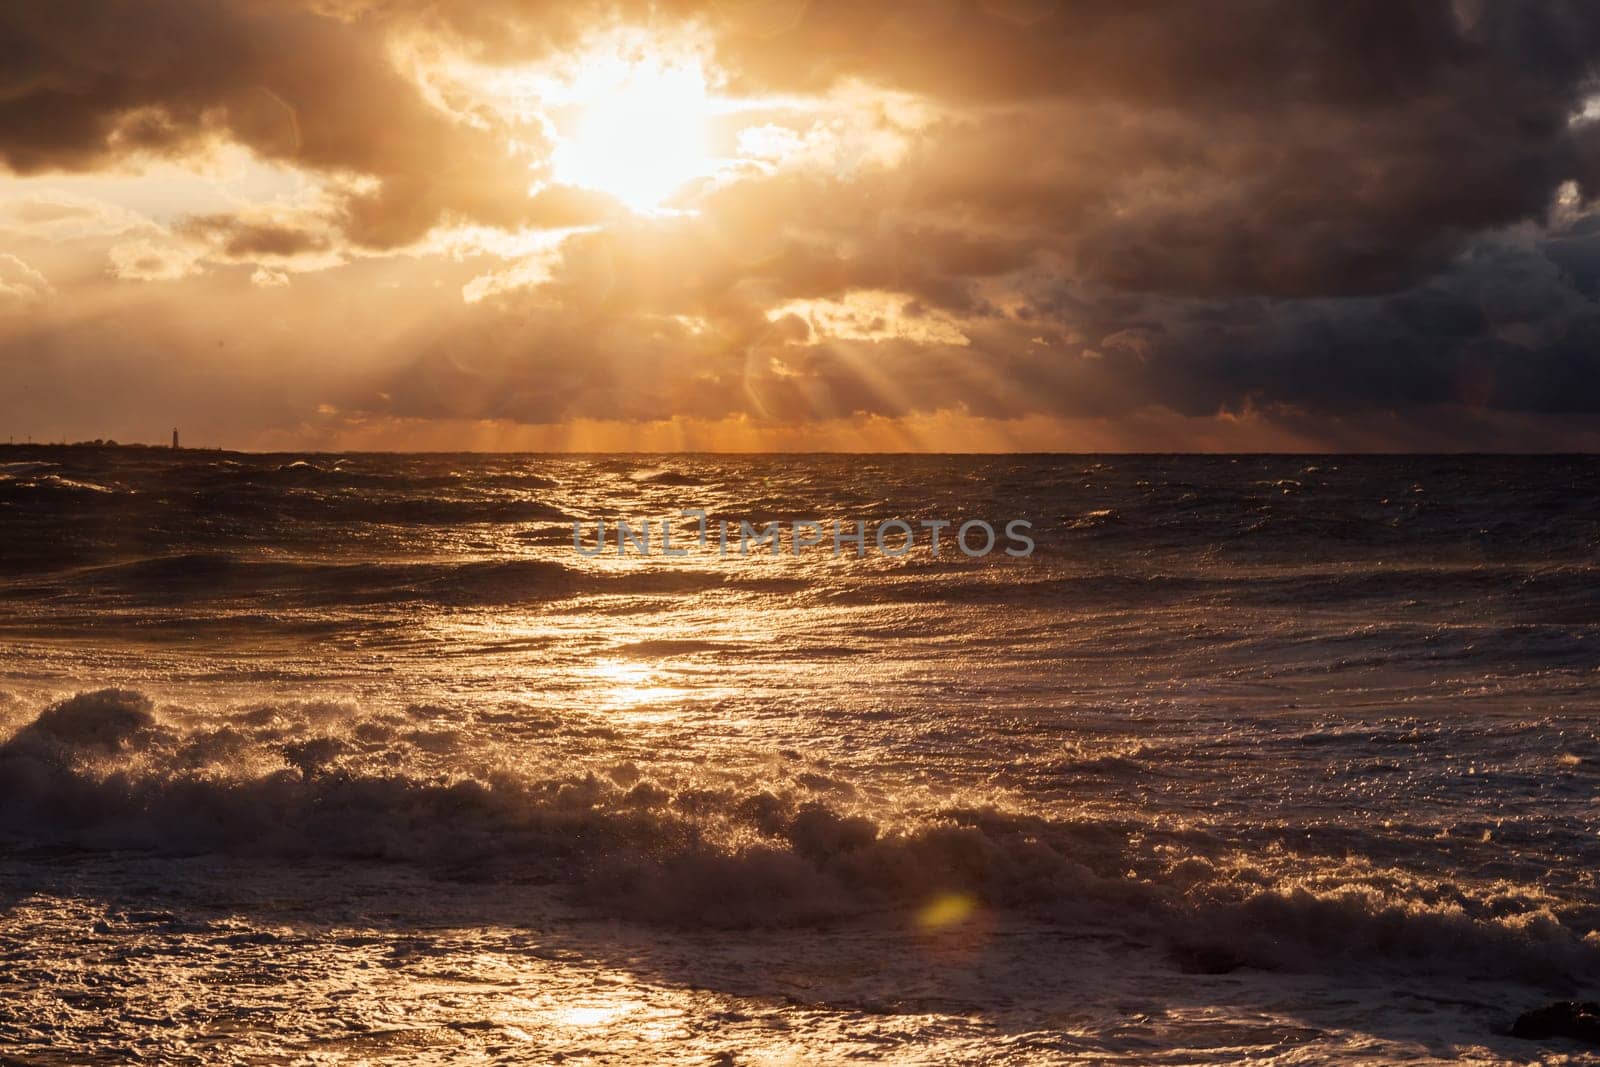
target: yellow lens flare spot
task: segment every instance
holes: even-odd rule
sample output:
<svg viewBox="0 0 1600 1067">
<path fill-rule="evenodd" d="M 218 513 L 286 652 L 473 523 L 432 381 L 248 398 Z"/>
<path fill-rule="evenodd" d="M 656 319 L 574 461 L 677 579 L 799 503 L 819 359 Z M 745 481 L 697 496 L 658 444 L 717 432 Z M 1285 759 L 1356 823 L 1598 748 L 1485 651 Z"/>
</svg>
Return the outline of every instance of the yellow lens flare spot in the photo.
<svg viewBox="0 0 1600 1067">
<path fill-rule="evenodd" d="M 917 913 L 917 924 L 925 930 L 941 930 L 957 926 L 965 922 L 977 912 L 979 905 L 975 898 L 968 894 L 946 893 L 935 897 Z"/>
</svg>

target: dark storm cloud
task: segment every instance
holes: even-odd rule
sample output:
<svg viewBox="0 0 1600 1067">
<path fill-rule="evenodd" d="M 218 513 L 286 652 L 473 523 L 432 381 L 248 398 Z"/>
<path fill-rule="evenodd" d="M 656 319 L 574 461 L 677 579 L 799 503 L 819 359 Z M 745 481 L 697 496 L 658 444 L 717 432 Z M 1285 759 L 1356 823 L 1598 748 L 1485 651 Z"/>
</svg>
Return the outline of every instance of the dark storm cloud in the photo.
<svg viewBox="0 0 1600 1067">
<path fill-rule="evenodd" d="M 1600 308 L 1594 284 L 1567 271 L 1558 260 L 1600 264 L 1600 235 L 1509 235 L 1480 240 L 1440 276 L 1392 295 L 1352 298 L 1182 300 L 1075 285 L 1064 291 L 1046 274 L 1024 313 L 967 320 L 968 346 L 903 340 L 817 340 L 788 322 L 759 320 L 751 307 L 734 314 L 737 295 L 717 287 L 717 300 L 689 301 L 695 281 L 646 290 L 635 279 L 621 283 L 629 297 L 659 308 L 650 316 L 595 315 L 579 327 L 531 302 L 502 305 L 468 333 L 461 322 L 441 326 L 426 355 L 388 380 L 384 410 L 419 416 L 487 416 L 543 423 L 572 418 L 756 415 L 777 419 L 834 418 L 860 413 L 894 416 L 958 405 L 978 417 L 1115 417 L 1155 407 L 1193 416 L 1256 411 L 1336 415 L 1458 407 L 1466 410 L 1595 416 L 1600 413 Z M 664 315 L 669 306 L 725 314 L 714 330 L 696 334 Z M 643 271 L 642 278 L 673 277 L 671 269 Z"/>
<path fill-rule="evenodd" d="M 486 222 L 567 225 L 596 216 L 559 197 L 529 204 L 527 163 L 508 160 L 501 140 L 435 110 L 394 66 L 387 47 L 393 31 L 421 27 L 447 33 L 480 56 L 508 61 L 544 56 L 606 19 L 710 25 L 735 85 L 756 91 L 821 90 L 847 77 L 977 110 L 923 139 L 903 196 L 979 227 L 1005 222 L 1053 237 L 1083 275 L 1122 287 L 1201 294 L 1256 292 L 1301 296 L 1393 290 L 1440 266 L 1476 231 L 1538 215 L 1562 180 L 1592 181 L 1600 151 L 1591 127 L 1568 124 L 1589 86 L 1600 14 L 1590 3 L 1337 0 L 1174 2 L 902 0 L 874 5 L 826 0 L 766 0 L 750 5 L 671 3 L 407 3 L 151 0 L 112 4 L 13 0 L 0 6 L 0 159 L 17 172 L 93 168 L 126 151 L 179 152 L 207 133 L 224 133 L 267 157 L 380 178 L 379 192 L 350 196 L 343 223 L 357 242 L 380 246 L 415 239 L 448 210 Z"/>
<path fill-rule="evenodd" d="M 1553 238 L 1514 233 L 1478 240 L 1442 274 L 1395 294 L 1356 298 L 1185 300 L 1144 296 L 1131 306 L 1112 294 L 1040 295 L 1036 314 L 1045 321 L 1058 317 L 1070 301 L 1071 317 L 1088 336 L 1077 357 L 1034 368 L 1013 368 L 1016 380 L 1034 379 L 1035 392 L 1062 397 L 1058 409 L 1102 414 L 1149 401 L 1189 416 L 1267 408 L 1345 415 L 1371 410 L 1403 411 L 1438 406 L 1544 414 L 1600 414 L 1600 306 L 1592 277 L 1585 280 L 1562 268 L 1561 259 L 1600 257 L 1600 238 L 1566 235 Z M 1140 343 L 1119 351 L 1107 342 L 1132 332 Z"/>
<path fill-rule="evenodd" d="M 1215 0 L 1201 5 L 1180 0 L 899 0 L 869 5 L 843 0 L 809 0 L 790 30 L 767 36 L 741 33 L 735 15 L 723 40 L 731 61 L 763 87 L 816 88 L 843 76 L 865 77 L 940 97 L 984 101 L 1055 96 L 1114 98 L 1138 104 L 1214 112 L 1322 104 L 1349 109 L 1386 107 L 1398 100 L 1467 92 L 1488 99 L 1490 90 L 1472 82 L 1475 73 L 1518 83 L 1520 96 L 1563 95 L 1566 86 L 1586 69 L 1596 30 L 1591 8 L 1578 0 L 1413 0 L 1404 4 L 1378 0 Z"/>
<path fill-rule="evenodd" d="M 1150 403 L 1197 415 L 1265 407 L 1334 413 L 1450 405 L 1525 412 L 1600 412 L 1600 377 L 1594 374 L 1596 243 L 1580 229 L 1543 238 L 1505 236 L 1506 227 L 1544 221 L 1563 182 L 1574 182 L 1579 202 L 1597 193 L 1597 123 L 1573 120 L 1595 88 L 1600 9 L 1578 3 L 1168 3 L 807 5 L 794 30 L 770 39 L 729 44 L 737 68 L 762 85 L 815 86 L 850 75 L 939 97 L 955 110 L 920 139 L 899 173 L 870 190 L 871 218 L 811 208 L 842 197 L 797 197 L 806 220 L 836 219 L 833 245 L 810 246 L 808 268 L 792 271 L 794 291 L 865 285 L 901 289 L 934 306 L 979 315 L 972 355 L 1001 387 L 926 380 L 889 360 L 887 372 L 924 399 L 943 394 L 983 413 L 1118 414 Z M 986 328 L 976 283 L 1014 271 L 1052 293 Z M 964 256 L 930 235 L 963 233 Z"/>
<path fill-rule="evenodd" d="M 324 216 L 279 221 L 207 215 L 180 226 L 231 260 L 282 260 L 411 243 L 448 218 L 502 226 L 597 227 L 567 239 L 541 285 L 435 315 L 367 377 L 339 383 L 339 406 L 406 416 L 553 422 L 571 418 L 759 417 L 786 420 L 963 409 L 979 416 L 1115 417 L 1155 407 L 1192 415 L 1280 410 L 1297 418 L 1438 409 L 1585 416 L 1600 414 L 1600 224 L 1584 213 L 1600 189 L 1600 121 L 1575 120 L 1596 88 L 1600 6 L 1576 0 L 1171 0 L 959 0 L 562 3 L 508 0 L 443 5 L 410 0 L 0 2 L 0 162 L 15 172 L 92 171 L 136 152 L 182 156 L 215 137 L 341 181 Z M 903 128 L 904 151 L 889 166 L 783 166 L 685 196 L 692 215 L 632 219 L 603 195 L 554 186 L 528 197 L 541 161 L 509 155 L 495 115 L 471 125 L 433 106 L 393 59 L 397 35 L 432 34 L 486 64 L 524 62 L 572 48 L 587 30 L 610 23 L 707 26 L 730 94 L 826 93 L 852 83 L 913 96 L 928 116 Z M 925 337 L 830 337 L 770 312 L 795 300 L 841 300 L 864 289 L 902 295 L 906 317 L 959 323 L 967 345 Z"/>
<path fill-rule="evenodd" d="M 94 170 L 132 153 L 184 155 L 209 136 L 225 136 L 270 159 L 323 170 L 367 175 L 379 179 L 378 189 L 348 195 L 344 226 L 356 242 L 380 246 L 416 239 L 448 209 L 489 222 L 516 223 L 524 216 L 528 168 L 508 159 L 502 142 L 432 109 L 392 64 L 382 26 L 370 20 L 342 21 L 310 13 L 297 4 L 275 0 L 131 0 L 107 4 L 98 0 L 10 0 L 0 5 L 0 162 L 16 173 Z"/>
<path fill-rule="evenodd" d="M 1438 270 L 1480 231 L 1542 215 L 1562 181 L 1593 192 L 1600 152 L 1595 125 L 1570 123 L 1593 84 L 1600 9 L 1587 3 L 1353 0 L 1173 2 L 962 3 L 939 0 L 871 5 L 811 0 L 790 31 L 766 38 L 729 34 L 723 48 L 731 67 L 760 87 L 817 88 L 846 75 L 925 94 L 969 111 L 921 142 L 900 197 L 924 210 L 955 214 L 972 227 L 1011 226 L 1033 247 L 1043 237 L 1069 257 L 1077 276 L 1124 288 L 1203 296 L 1255 293 L 1298 297 L 1394 291 Z"/>
</svg>

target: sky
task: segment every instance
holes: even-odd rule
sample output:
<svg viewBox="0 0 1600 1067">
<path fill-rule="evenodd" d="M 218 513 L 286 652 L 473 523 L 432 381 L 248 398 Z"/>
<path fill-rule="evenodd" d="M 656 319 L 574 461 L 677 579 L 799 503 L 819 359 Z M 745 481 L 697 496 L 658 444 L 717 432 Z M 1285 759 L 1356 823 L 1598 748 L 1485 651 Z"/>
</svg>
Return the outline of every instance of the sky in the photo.
<svg viewBox="0 0 1600 1067">
<path fill-rule="evenodd" d="M 254 449 L 1168 451 L 1600 450 L 1600 6 L 1583 0 L 887 0 L 481 0 L 0 0 L 0 439 L 163 441 L 177 425 L 188 444 Z"/>
</svg>

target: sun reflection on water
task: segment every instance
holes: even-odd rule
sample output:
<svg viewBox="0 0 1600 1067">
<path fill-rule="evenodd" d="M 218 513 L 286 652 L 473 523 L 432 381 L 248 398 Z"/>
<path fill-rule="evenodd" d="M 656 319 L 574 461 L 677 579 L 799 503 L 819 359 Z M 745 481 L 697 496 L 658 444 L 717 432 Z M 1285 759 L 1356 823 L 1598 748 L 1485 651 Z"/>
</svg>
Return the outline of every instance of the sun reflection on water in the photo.
<svg viewBox="0 0 1600 1067">
<path fill-rule="evenodd" d="M 635 1005 L 622 1003 L 618 1004 L 572 1006 L 560 1009 L 554 1013 L 553 1021 L 560 1025 L 575 1027 L 591 1027 L 606 1024 L 629 1013 Z"/>
<path fill-rule="evenodd" d="M 598 662 L 589 669 L 589 674 L 597 686 L 600 706 L 605 709 L 618 710 L 655 706 L 684 698 L 688 692 L 681 687 L 659 684 L 660 670 L 651 664 L 615 659 L 607 659 Z M 663 714 L 662 709 L 656 708 L 656 715 Z"/>
</svg>

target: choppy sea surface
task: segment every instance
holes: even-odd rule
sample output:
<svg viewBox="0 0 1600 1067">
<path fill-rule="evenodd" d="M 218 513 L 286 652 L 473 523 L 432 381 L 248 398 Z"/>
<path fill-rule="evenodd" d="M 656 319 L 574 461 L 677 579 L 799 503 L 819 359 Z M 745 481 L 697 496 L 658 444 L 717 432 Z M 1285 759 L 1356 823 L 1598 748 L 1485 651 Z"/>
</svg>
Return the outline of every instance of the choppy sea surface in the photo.
<svg viewBox="0 0 1600 1067">
<path fill-rule="evenodd" d="M 1592 1049 L 1507 1035 L 1518 1011 L 1600 991 L 1600 464 L 1591 458 L 252 455 L 190 451 L 18 448 L 0 451 L 0 1060 L 9 1063 L 1063 1063 L 1591 1062 Z M 584 556 L 573 549 L 572 521 L 674 517 L 684 507 L 733 521 L 1029 520 L 1033 555 L 829 553 Z"/>
</svg>

